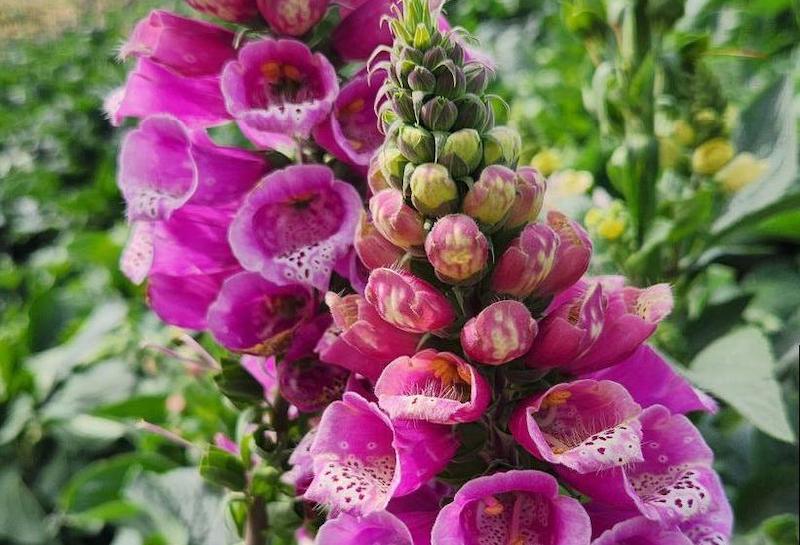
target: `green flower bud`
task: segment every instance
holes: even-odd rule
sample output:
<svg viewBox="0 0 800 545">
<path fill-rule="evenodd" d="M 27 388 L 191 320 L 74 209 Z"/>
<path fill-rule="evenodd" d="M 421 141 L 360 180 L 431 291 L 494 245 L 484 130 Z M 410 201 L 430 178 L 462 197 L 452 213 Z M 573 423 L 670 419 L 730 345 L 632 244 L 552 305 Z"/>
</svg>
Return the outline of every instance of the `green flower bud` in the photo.
<svg viewBox="0 0 800 545">
<path fill-rule="evenodd" d="M 424 55 L 422 60 L 422 64 L 428 68 L 432 70 L 447 58 L 447 54 L 445 50 L 440 46 L 436 46 L 429 49 Z"/>
<path fill-rule="evenodd" d="M 418 164 L 429 162 L 433 160 L 435 148 L 433 135 L 427 130 L 416 125 L 406 124 L 400 127 L 397 138 L 397 146 L 408 161 Z"/>
<path fill-rule="evenodd" d="M 520 136 L 518 132 L 510 127 L 502 126 L 498 126 L 493 128 L 486 133 L 483 140 L 484 165 L 501 164 L 515 169 L 518 161 L 522 145 Z"/>
<path fill-rule="evenodd" d="M 415 48 L 422 49 L 427 49 L 431 45 L 432 37 L 430 31 L 427 26 L 423 23 L 418 23 L 415 30 L 414 39 L 413 44 Z"/>
<path fill-rule="evenodd" d="M 454 129 L 471 128 L 481 131 L 486 127 L 487 115 L 487 109 L 485 105 L 479 97 L 473 94 L 467 94 L 455 101 L 455 105 L 459 111 L 454 125 Z"/>
<path fill-rule="evenodd" d="M 401 188 L 403 183 L 404 168 L 408 162 L 404 156 L 398 148 L 387 144 L 379 150 L 377 162 L 384 179 L 396 188 Z"/>
<path fill-rule="evenodd" d="M 479 63 L 471 63 L 464 67 L 464 72 L 466 80 L 466 92 L 477 95 L 481 95 L 485 92 L 489 82 L 489 71 L 485 66 Z"/>
<path fill-rule="evenodd" d="M 456 209 L 458 202 L 458 190 L 446 167 L 433 163 L 426 163 L 416 167 L 410 177 L 411 198 L 416 209 L 426 216 L 439 217 L 451 213 Z"/>
<path fill-rule="evenodd" d="M 453 102 L 443 97 L 434 97 L 423 105 L 421 110 L 420 117 L 423 124 L 432 131 L 448 131 L 453 125 L 458 115 L 459 111 Z"/>
<path fill-rule="evenodd" d="M 436 78 L 433 73 L 423 66 L 416 66 L 409 74 L 407 79 L 409 87 L 413 91 L 418 91 L 426 93 L 432 93 L 436 85 Z"/>
<path fill-rule="evenodd" d="M 448 56 L 457 66 L 463 66 L 465 59 L 465 53 L 463 47 L 459 43 L 455 42 L 451 42 L 451 49 Z"/>
<path fill-rule="evenodd" d="M 397 90 L 391 94 L 391 102 L 393 110 L 405 121 L 412 123 L 416 120 L 416 116 L 412 98 L 408 92 L 401 90 Z"/>
<path fill-rule="evenodd" d="M 473 129 L 462 129 L 453 133 L 446 138 L 439 153 L 438 162 L 446 167 L 454 179 L 470 175 L 479 165 L 483 155 L 482 144 L 479 133 Z"/>
<path fill-rule="evenodd" d="M 466 80 L 462 69 L 456 66 L 450 60 L 446 60 L 437 68 L 432 71 L 436 77 L 436 85 L 434 90 L 434 94 L 452 99 L 458 98 L 464 94 L 466 89 Z"/>
</svg>

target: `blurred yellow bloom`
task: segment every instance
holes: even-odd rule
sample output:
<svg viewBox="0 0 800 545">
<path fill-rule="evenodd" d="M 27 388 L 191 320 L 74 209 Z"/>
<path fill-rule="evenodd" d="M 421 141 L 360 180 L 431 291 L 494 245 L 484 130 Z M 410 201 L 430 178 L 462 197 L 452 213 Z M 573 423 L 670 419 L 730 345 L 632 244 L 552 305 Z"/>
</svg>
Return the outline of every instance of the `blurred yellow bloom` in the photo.
<svg viewBox="0 0 800 545">
<path fill-rule="evenodd" d="M 659 139 L 659 162 L 662 168 L 674 168 L 677 164 L 681 155 L 681 149 L 676 140 L 670 137 Z"/>
<path fill-rule="evenodd" d="M 536 154 L 531 160 L 530 165 L 540 171 L 543 175 L 548 176 L 560 168 L 562 163 L 562 159 L 558 151 L 551 148 L 545 148 Z"/>
<path fill-rule="evenodd" d="M 747 152 L 743 152 L 738 154 L 726 165 L 716 173 L 715 180 L 722 186 L 725 191 L 732 193 L 736 192 L 758 179 L 763 175 L 767 168 L 766 161 L 759 159 L 751 153 Z"/>
<path fill-rule="evenodd" d="M 605 240 L 612 241 L 619 239 L 624 233 L 627 225 L 624 206 L 620 201 L 615 201 L 605 208 L 595 207 L 590 209 L 586 214 L 584 218 L 584 225 L 594 234 Z"/>
<path fill-rule="evenodd" d="M 692 168 L 694 172 L 704 175 L 711 175 L 717 172 L 733 158 L 735 151 L 730 141 L 725 138 L 718 137 L 708 140 L 695 149 L 692 158 Z"/>
<path fill-rule="evenodd" d="M 701 110 L 694 115 L 694 120 L 697 124 L 704 125 L 710 124 L 715 122 L 718 118 L 717 112 L 711 108 L 706 108 Z"/>
<path fill-rule="evenodd" d="M 692 126 L 684 120 L 680 119 L 673 124 L 673 134 L 677 142 L 683 146 L 689 146 L 693 144 L 695 139 L 695 132 Z"/>
<path fill-rule="evenodd" d="M 597 233 L 603 238 L 610 241 L 616 240 L 624 233 L 626 222 L 620 218 L 609 217 L 600 222 L 597 228 Z"/>
</svg>

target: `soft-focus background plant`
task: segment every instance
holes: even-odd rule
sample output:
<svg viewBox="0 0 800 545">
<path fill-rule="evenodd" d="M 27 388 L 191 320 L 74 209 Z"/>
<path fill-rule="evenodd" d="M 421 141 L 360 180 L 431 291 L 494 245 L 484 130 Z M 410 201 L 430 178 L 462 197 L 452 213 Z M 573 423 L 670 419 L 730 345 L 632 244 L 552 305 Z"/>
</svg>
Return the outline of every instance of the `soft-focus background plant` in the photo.
<svg viewBox="0 0 800 545">
<path fill-rule="evenodd" d="M 642 284 L 668 280 L 683 303 L 659 334 L 658 345 L 697 383 L 727 403 L 722 413 L 698 422 L 714 449 L 737 516 L 737 544 L 797 544 L 798 480 L 798 343 L 800 339 L 800 191 L 797 111 L 800 106 L 800 14 L 790 0 L 689 1 L 683 13 L 673 10 L 677 2 L 610 1 L 454 0 L 447 4 L 450 20 L 475 32 L 498 61 L 496 92 L 512 104 L 509 112 L 497 111 L 524 134 L 523 161 L 548 172 L 553 203 L 583 221 L 601 243 L 595 268 L 599 273 L 612 264 Z M 146 308 L 141 294 L 116 269 L 126 230 L 119 223 L 123 208 L 115 183 L 117 137 L 101 114 L 102 97 L 124 79 L 124 69 L 115 60 L 116 48 L 136 20 L 153 7 L 184 9 L 178 2 L 98 0 L 0 1 L 0 243 L 0 544 L 217 544 L 233 542 L 230 519 L 237 519 L 237 502 L 222 504 L 223 491 L 205 483 L 195 468 L 216 432 L 237 436 L 237 410 L 219 397 L 208 366 L 189 337 L 161 325 Z M 702 165 L 713 151 L 701 146 L 713 138 L 732 148 L 713 170 Z M 288 509 L 272 518 L 290 525 L 293 515 Z"/>
</svg>

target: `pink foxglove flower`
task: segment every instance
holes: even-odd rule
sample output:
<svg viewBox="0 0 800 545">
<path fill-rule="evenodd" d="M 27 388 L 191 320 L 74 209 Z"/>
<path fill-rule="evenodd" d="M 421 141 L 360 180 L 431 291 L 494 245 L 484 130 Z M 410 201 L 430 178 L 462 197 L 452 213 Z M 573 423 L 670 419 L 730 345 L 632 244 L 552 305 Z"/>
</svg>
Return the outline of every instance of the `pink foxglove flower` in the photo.
<svg viewBox="0 0 800 545">
<path fill-rule="evenodd" d="M 571 371 L 584 373 L 611 366 L 626 358 L 653 334 L 659 322 L 671 312 L 673 303 L 670 287 L 666 284 L 659 284 L 643 289 L 624 286 L 624 277 L 601 277 L 595 280 L 603 285 L 603 292 L 607 298 L 607 304 L 601 332 L 590 348 L 565 368 Z"/>
<path fill-rule="evenodd" d="M 432 285 L 407 272 L 381 268 L 371 271 L 365 292 L 366 299 L 372 304 L 383 319 L 398 328 L 413 333 L 425 333 L 439 331 L 452 325 L 456 317 L 454 309 L 446 297 Z"/>
<path fill-rule="evenodd" d="M 717 403 L 709 396 L 691 385 L 684 377 L 679 374 L 650 346 L 642 345 L 626 359 L 616 365 L 582 376 L 598 380 L 611 380 L 624 386 L 637 402 L 644 407 L 659 404 L 665 406 L 673 413 L 683 414 L 694 411 L 703 411 L 715 413 L 718 409 Z"/>
<path fill-rule="evenodd" d="M 119 127 L 126 118 L 142 118 L 159 114 L 168 114 L 194 128 L 204 128 L 227 123 L 231 118 L 220 90 L 220 78 L 217 74 L 194 77 L 183 76 L 148 58 L 142 57 L 137 60 L 136 67 L 128 76 L 125 85 L 111 92 L 104 101 L 104 109 L 113 125 Z"/>
<path fill-rule="evenodd" d="M 556 255 L 560 242 L 557 234 L 548 225 L 532 223 L 526 226 L 521 233 L 509 246 L 500 257 L 492 273 L 490 286 L 493 291 L 524 299 L 536 293 L 537 289 L 542 282 L 552 271 Z"/>
<path fill-rule="evenodd" d="M 378 75 L 368 77 L 366 73 L 361 73 L 350 80 L 341 90 L 336 98 L 330 116 L 314 129 L 314 138 L 316 142 L 340 160 L 353 166 L 365 174 L 371 158 L 383 142 L 383 136 L 378 129 L 378 122 L 374 106 L 378 92 L 385 78 Z"/>
<path fill-rule="evenodd" d="M 326 302 L 331 310 L 334 324 L 329 334 L 335 336 L 335 340 L 330 339 L 320 348 L 320 355 L 323 361 L 334 363 L 358 373 L 374 381 L 388 363 L 399 357 L 413 354 L 420 339 L 420 335 L 401 330 L 383 320 L 372 305 L 367 302 L 362 296 L 353 294 L 341 297 L 333 293 L 327 293 Z"/>
<path fill-rule="evenodd" d="M 448 427 L 417 422 L 410 426 L 399 421 L 396 425 L 374 404 L 353 393 L 346 393 L 341 401 L 334 402 L 323 413 L 311 451 L 313 459 L 314 479 L 305 494 L 305 498 L 330 507 L 334 513 L 346 512 L 355 515 L 363 515 L 386 509 L 391 498 L 413 492 L 444 468 L 456 451 L 457 445 Z"/>
<path fill-rule="evenodd" d="M 292 468 L 281 476 L 281 482 L 294 486 L 296 495 L 303 495 L 307 489 L 314 477 L 313 468 L 313 457 L 311 454 L 311 450 L 317 431 L 316 427 L 312 427 L 306 433 L 295 447 L 289 457 L 288 462 Z"/>
<path fill-rule="evenodd" d="M 258 9 L 273 31 L 279 34 L 294 36 L 301 36 L 306 33 L 321 20 L 327 9 L 329 0 L 257 0 Z"/>
<path fill-rule="evenodd" d="M 314 298 L 309 288 L 300 284 L 278 285 L 263 278 L 256 273 L 242 272 L 231 277 L 224 282 L 218 296 L 208 312 L 208 328 L 218 342 L 230 350 L 255 354 L 269 355 L 283 353 L 288 346 L 294 331 L 303 321 L 312 317 L 315 305 Z"/>
<path fill-rule="evenodd" d="M 229 237 L 234 254 L 245 269 L 259 273 L 266 279 L 278 284 L 302 283 L 323 291 L 327 289 L 331 274 L 338 259 L 347 254 L 351 246 L 361 208 L 360 197 L 351 185 L 334 179 L 332 170 L 320 165 L 302 165 L 289 167 L 269 174 L 245 199 L 231 225 Z"/>
<path fill-rule="evenodd" d="M 592 243 L 586 231 L 576 222 L 559 212 L 550 210 L 547 215 L 547 224 L 558 234 L 559 242 L 554 264 L 549 275 L 539 285 L 539 292 L 543 294 L 554 294 L 564 290 L 577 282 L 588 269 L 592 253 Z"/>
<path fill-rule="evenodd" d="M 713 455 L 697 429 L 682 415 L 672 415 L 664 406 L 654 405 L 644 410 L 639 419 L 642 426 L 642 462 L 597 473 L 581 474 L 563 467 L 558 470 L 568 483 L 595 501 L 623 510 L 638 511 L 647 518 L 666 525 L 693 524 L 710 514 L 725 512 L 727 502 L 718 477 L 711 467 Z"/>
<path fill-rule="evenodd" d="M 530 349 L 538 330 L 537 324 L 526 307 L 522 303 L 512 300 L 502 300 L 490 305 L 465 324 L 461 332 L 461 345 L 466 355 L 473 360 L 490 365 L 502 365 L 525 354 Z"/>
<path fill-rule="evenodd" d="M 415 545 L 413 538 L 408 528 L 399 518 L 387 511 L 374 511 L 363 517 L 359 517 L 344 513 L 335 518 L 329 519 L 319 530 L 316 541 L 316 545 L 362 545 L 370 543 L 377 545 L 383 544 L 400 545 Z"/>
<path fill-rule="evenodd" d="M 482 275 L 489 259 L 489 242 L 474 220 L 465 214 L 451 214 L 441 218 L 436 222 L 425 240 L 425 250 L 428 258 L 440 280 L 447 283 L 456 284 L 476 282 Z"/>
<path fill-rule="evenodd" d="M 575 499 L 560 495 L 556 479 L 546 473 L 530 470 L 524 471 L 514 470 L 473 479 L 459 489 L 455 496 L 454 501 L 442 509 L 433 528 L 431 544 L 436 545 L 544 543 L 554 545 L 589 545 L 591 531 L 589 518 L 581 504 Z"/>
<path fill-rule="evenodd" d="M 402 357 L 393 361 L 385 368 L 375 386 L 375 391 L 380 407 L 387 412 L 392 419 L 411 419 L 443 424 L 451 424 L 475 421 L 483 415 L 491 399 L 490 389 L 484 378 L 470 365 L 454 354 L 427 349 L 420 352 L 411 357 Z"/>
<path fill-rule="evenodd" d="M 219 18 L 227 21 L 234 22 L 243 23 L 255 18 L 258 14 L 256 0 L 186 0 L 187 4 L 196 10 Z"/>
<path fill-rule="evenodd" d="M 507 219 L 503 226 L 504 230 L 509 231 L 523 227 L 529 223 L 536 221 L 543 204 L 546 187 L 546 181 L 543 175 L 533 167 L 519 167 L 516 172 L 516 197 L 509 211 Z"/>
<path fill-rule="evenodd" d="M 126 200 L 128 218 L 134 220 L 167 219 L 176 210 L 189 203 L 218 207 L 222 205 L 238 203 L 266 172 L 268 167 L 264 160 L 255 154 L 240 149 L 217 146 L 203 133 L 190 131 L 181 121 L 169 116 L 160 115 L 147 118 L 134 130 L 127 134 L 122 143 L 119 157 L 118 184 Z"/>
<path fill-rule="evenodd" d="M 333 48 L 345 61 L 360 61 L 367 60 L 378 46 L 392 44 L 392 37 L 387 25 L 380 23 L 383 17 L 390 15 L 393 0 L 365 0 L 355 7 L 350 9 L 350 13 L 343 14 L 343 19 L 333 32 L 332 37 Z"/>
<path fill-rule="evenodd" d="M 278 392 L 276 361 L 275 356 L 265 357 L 255 356 L 246 354 L 241 357 L 241 364 L 248 372 L 251 376 L 257 380 L 264 390 L 264 396 L 266 400 L 273 402 Z"/>
<path fill-rule="evenodd" d="M 370 270 L 383 267 L 392 267 L 405 255 L 405 251 L 388 241 L 377 229 L 368 217 L 366 213 L 362 213 L 360 221 L 356 231 L 354 245 L 355 250 L 359 258 L 365 267 Z"/>
<path fill-rule="evenodd" d="M 545 392 L 522 402 L 515 411 L 509 425 L 516 440 L 535 456 L 550 463 L 563 465 L 581 473 L 595 472 L 609 468 L 642 461 L 641 438 L 641 426 L 638 419 L 642 409 L 623 387 L 611 381 L 578 380 L 574 382 L 557 384 Z"/>
<path fill-rule="evenodd" d="M 491 165 L 482 170 L 480 177 L 471 188 L 464 199 L 463 206 L 463 212 L 474 218 L 483 225 L 490 226 L 496 225 L 505 219 L 516 198 L 516 174 L 510 169 L 500 165 Z"/>
<path fill-rule="evenodd" d="M 601 286 L 596 284 L 591 286 L 583 286 L 579 289 L 570 290 L 559 296 L 552 302 L 545 316 L 539 323 L 539 333 L 530 351 L 524 359 L 529 367 L 543 368 L 566 367 L 589 349 L 599 337 L 604 321 L 606 303 Z"/>
<path fill-rule="evenodd" d="M 375 228 L 388 240 L 393 244 L 403 249 L 408 250 L 420 249 L 424 244 L 427 233 L 424 228 L 424 218 L 413 208 L 405 203 L 402 192 L 395 189 L 385 189 L 372 196 L 369 206 Z"/>
<path fill-rule="evenodd" d="M 130 56 L 145 57 L 184 76 L 219 75 L 224 64 L 235 57 L 234 41 L 235 37 L 234 33 L 219 26 L 195 19 L 186 18 L 164 10 L 154 10 L 136 25 L 128 40 L 121 47 L 119 56 L 123 60 Z"/>
<path fill-rule="evenodd" d="M 330 112 L 339 89 L 334 68 L 321 53 L 313 53 L 303 42 L 287 39 L 267 39 L 249 43 L 239 50 L 238 59 L 227 64 L 222 72 L 221 87 L 228 112 L 237 122 L 243 133 L 257 146 L 281 150 L 294 150 L 294 138 L 307 139 L 315 126 L 324 121 Z"/>
</svg>

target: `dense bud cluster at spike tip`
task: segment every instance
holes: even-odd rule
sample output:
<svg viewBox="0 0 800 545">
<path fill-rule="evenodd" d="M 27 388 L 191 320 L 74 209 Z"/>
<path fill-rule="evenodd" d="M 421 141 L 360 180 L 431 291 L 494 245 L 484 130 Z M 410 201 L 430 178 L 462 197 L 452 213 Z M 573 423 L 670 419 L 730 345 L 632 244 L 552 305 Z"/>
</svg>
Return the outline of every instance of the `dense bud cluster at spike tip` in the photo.
<svg viewBox="0 0 800 545">
<path fill-rule="evenodd" d="M 647 343 L 674 303 L 668 284 L 635 288 L 619 276 L 589 276 L 592 242 L 581 225 L 555 209 L 540 216 L 547 184 L 540 170 L 518 165 L 522 140 L 512 127 L 496 126 L 492 98 L 485 93 L 493 71 L 468 44 L 464 30 L 447 25 L 438 2 L 378 0 L 188 0 L 189 6 L 221 20 L 211 23 L 157 10 L 137 25 L 120 54 L 137 62 L 125 85 L 107 99 L 108 116 L 117 125 L 129 117 L 140 121 L 122 140 L 118 179 L 132 231 L 120 265 L 132 282 L 146 282 L 148 303 L 165 322 L 208 334 L 230 354 L 242 355 L 242 367 L 264 386 L 258 429 L 288 449 L 260 449 L 249 472 L 263 465 L 285 472 L 280 481 L 293 487 L 300 510 L 303 528 L 318 544 L 433 545 L 604 545 L 634 543 L 728 544 L 733 519 L 709 448 L 684 412 L 717 410 L 712 399 L 692 387 Z M 212 128 L 221 124 L 241 130 L 241 148 L 216 143 Z M 229 22 L 264 30 L 236 34 Z"/>
</svg>

